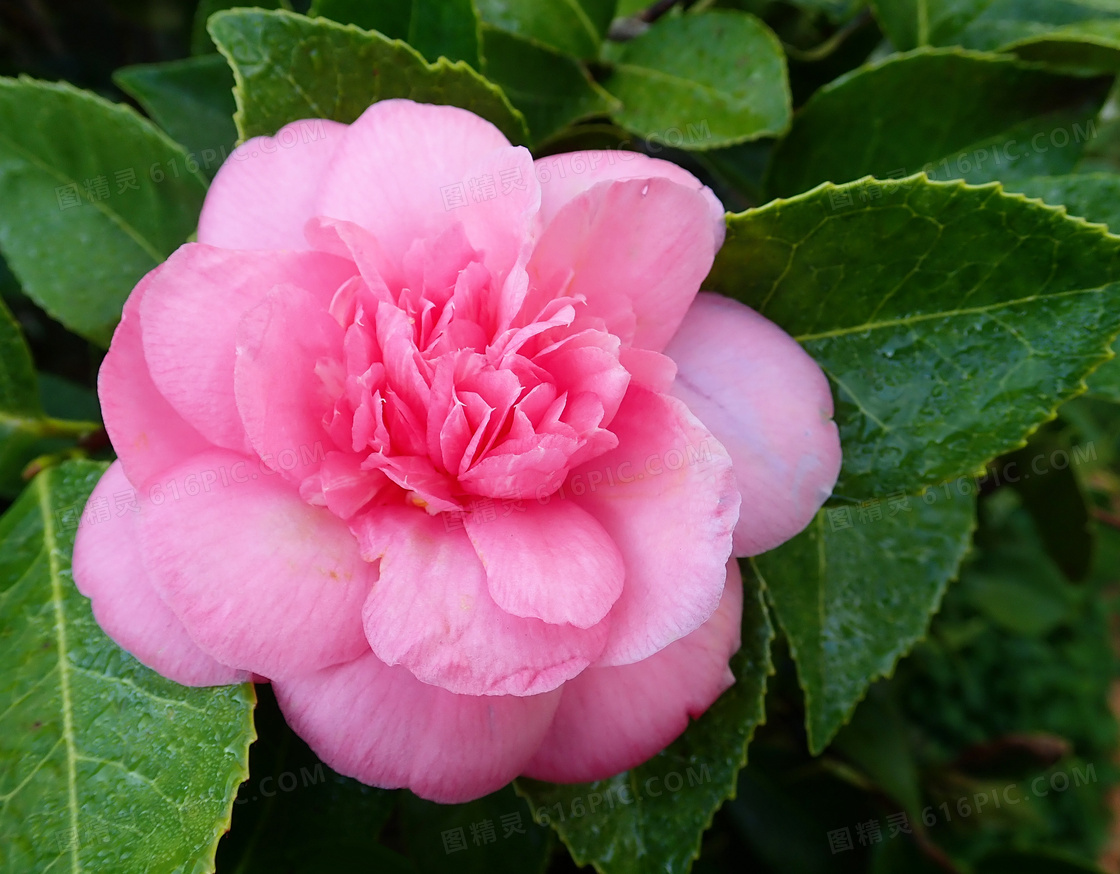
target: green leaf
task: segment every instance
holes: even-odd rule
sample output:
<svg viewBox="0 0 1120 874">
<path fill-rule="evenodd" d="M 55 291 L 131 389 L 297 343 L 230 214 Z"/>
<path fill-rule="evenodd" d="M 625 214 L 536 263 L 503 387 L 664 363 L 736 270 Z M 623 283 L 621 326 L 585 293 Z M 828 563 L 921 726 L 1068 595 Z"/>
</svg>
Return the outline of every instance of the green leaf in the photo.
<svg viewBox="0 0 1120 874">
<path fill-rule="evenodd" d="M 1120 10 L 1103 3 L 1081 0 L 1040 0 L 1026 4 L 1015 0 L 871 0 L 876 15 L 895 49 L 908 50 L 922 45 L 959 46 L 971 49 L 1012 51 L 1027 59 L 1084 68 L 1115 69 L 1120 62 Z"/>
<path fill-rule="evenodd" d="M 623 103 L 623 109 L 613 117 L 621 125 L 648 140 L 656 137 L 681 148 L 711 149 L 781 133 L 790 125 L 791 99 L 784 53 L 776 36 L 758 18 L 732 10 L 719 10 L 661 19 L 644 34 L 623 44 L 613 55 L 614 67 L 603 86 Z M 672 134 L 705 126 L 712 136 L 675 142 Z"/>
<path fill-rule="evenodd" d="M 962 495 L 945 498 L 935 491 L 899 499 L 893 507 L 856 515 L 849 506 L 821 510 L 807 529 L 783 545 L 752 560 L 770 596 L 778 621 L 787 636 L 805 698 L 809 750 L 819 754 L 849 717 L 874 680 L 890 674 L 899 658 L 922 636 L 968 546 L 975 521 L 973 500 Z"/>
<path fill-rule="evenodd" d="M 856 70 L 817 91 L 799 112 L 788 135 L 776 146 L 768 173 L 767 189 L 771 196 L 791 196 L 826 181 L 843 183 L 871 174 L 881 178 L 900 177 L 923 171 L 935 179 L 960 178 L 975 182 L 1069 173 L 1095 131 L 1093 120 L 1106 95 L 1103 80 L 1078 78 L 1026 65 L 1010 57 L 951 49 L 923 49 Z M 857 119 L 874 119 L 874 126 L 853 122 Z"/>
<path fill-rule="evenodd" d="M 1120 327 L 1120 240 L 1096 226 L 1018 195 L 1004 194 L 996 183 L 975 187 L 959 182 L 931 182 L 920 176 L 884 185 L 873 180 L 857 186 L 828 186 L 728 218 L 728 235 L 705 286 L 743 301 L 794 335 L 821 366 L 833 384 L 844 459 L 836 494 L 859 499 L 879 498 L 977 472 L 990 459 L 1017 446 L 1065 400 L 1083 390 L 1084 377 L 1109 356 L 1108 346 Z"/>
<path fill-rule="evenodd" d="M 367 0 L 314 0 L 308 15 L 325 17 L 344 24 L 353 24 L 367 30 L 375 30 L 387 37 L 405 41 L 431 62 L 445 56 L 451 61 L 463 60 L 477 69 L 480 64 L 480 19 L 473 0 L 378 0 L 372 3 Z"/>
<path fill-rule="evenodd" d="M 513 34 L 540 42 L 562 53 L 582 58 L 595 58 L 615 13 L 617 0 L 551 0 L 545 3 L 538 0 L 476 0 L 483 22 Z"/>
<path fill-rule="evenodd" d="M 246 0 L 199 0 L 192 27 L 191 46 L 191 55 L 202 55 L 217 52 L 217 47 L 207 31 L 208 18 L 218 11 L 230 9 L 246 5 Z M 292 9 L 289 0 L 253 0 L 252 6 L 263 9 Z M 368 3 L 368 0 L 354 0 L 358 4 L 377 7 L 394 5 L 386 0 L 379 0 L 375 3 Z"/>
<path fill-rule="evenodd" d="M 885 688 L 881 685 L 871 688 L 870 694 L 855 711 L 850 723 L 838 732 L 830 749 L 838 751 L 854 763 L 884 792 L 904 809 L 917 823 L 922 805 L 919 773 L 907 726 L 903 716 Z"/>
<path fill-rule="evenodd" d="M 586 784 L 556 785 L 525 779 L 516 780 L 517 791 L 529 801 L 537 821 L 551 823 L 579 865 L 593 864 L 601 874 L 685 874 L 698 854 L 702 835 L 723 802 L 734 795 L 738 773 L 746 761 L 746 750 L 755 729 L 765 719 L 763 702 L 768 674 L 772 673 L 770 646 L 773 634 L 762 594 L 762 585 L 748 567 L 744 567 L 744 609 L 741 648 L 730 663 L 737 683 L 725 693 L 669 747 L 644 764 L 609 779 Z"/>
<path fill-rule="evenodd" d="M 141 277 L 161 262 L 194 231 L 206 188 L 205 179 L 187 169 L 185 151 L 133 110 L 63 84 L 0 77 L 0 249 L 26 294 L 65 326 L 96 343 L 107 346 L 126 298 Z"/>
<path fill-rule="evenodd" d="M 453 63 L 443 59 L 431 64 L 405 43 L 323 18 L 313 19 L 283 11 L 238 10 L 217 13 L 210 21 L 210 32 L 235 71 L 237 110 L 235 118 L 242 139 L 272 134 L 289 122 L 309 118 L 323 118 L 350 124 L 370 105 L 382 99 L 398 97 L 465 108 L 491 121 L 515 144 L 528 139 L 524 119 L 499 89 L 461 61 Z"/>
<path fill-rule="evenodd" d="M 341 775 L 324 765 L 286 723 L 269 685 L 258 686 L 259 701 L 254 718 L 258 737 L 250 751 L 250 776 L 241 786 L 234 803 L 232 828 L 218 848 L 217 870 L 249 874 L 319 874 L 324 871 L 374 871 L 385 874 L 412 870 L 405 860 L 378 843 L 378 835 L 397 803 L 399 793 L 366 785 Z"/>
<path fill-rule="evenodd" d="M 1072 445 L 1068 438 L 1053 428 L 1043 428 L 1031 436 L 1027 445 L 1000 459 L 995 465 L 994 476 L 1002 472 L 1006 484 L 1020 496 L 1038 531 L 1031 531 L 1029 548 L 1016 549 L 996 573 L 1001 574 L 1015 564 L 1023 562 L 1023 576 L 1031 575 L 1037 578 L 1056 575 L 1060 583 L 1062 575 L 1073 581 L 1085 580 L 1091 570 L 1093 554 L 1092 528 L 1086 498 L 1074 467 L 1091 453 L 1087 448 Z M 1027 553 L 1037 549 L 1045 546 L 1044 562 L 1024 561 Z"/>
<path fill-rule="evenodd" d="M 1064 205 L 1070 214 L 1107 225 L 1120 233 L 1120 175 L 1108 173 L 1085 173 L 1074 175 L 1051 177 L 1039 177 L 1017 180 L 1009 187 L 1030 197 L 1038 198 L 1051 205 Z M 1093 372 L 1086 380 L 1089 394 L 1120 404 L 1120 338 L 1111 346 L 1115 357 Z"/>
<path fill-rule="evenodd" d="M 438 874 L 452 869 L 458 874 L 541 874 L 547 867 L 553 843 L 552 833 L 546 828 L 534 822 L 525 800 L 518 797 L 511 784 L 498 791 L 469 803 L 450 805 L 438 804 L 421 799 L 409 792 L 403 792 L 401 826 L 410 856 L 420 874 Z"/>
<path fill-rule="evenodd" d="M 233 120 L 236 105 L 233 96 L 234 79 L 227 62 L 220 55 L 213 54 L 162 63 L 131 66 L 117 70 L 112 80 L 142 106 L 147 114 L 177 142 L 185 147 L 207 176 L 212 177 L 235 144 L 237 133 Z"/>
<path fill-rule="evenodd" d="M 75 531 L 70 524 L 107 465 L 90 462 L 72 462 L 39 475 L 0 521 L 0 756 L 0 844 L 5 850 L 0 865 L 6 873 L 38 871 L 198 872 L 212 871 L 216 843 L 228 825 L 237 785 L 246 777 L 252 726 L 253 689 L 248 685 L 207 688 L 184 688 L 143 667 L 103 634 L 70 576 L 70 559 Z"/>
<path fill-rule="evenodd" d="M 501 87 L 514 105 L 525 115 L 534 143 L 540 143 L 575 121 L 596 115 L 606 115 L 618 108 L 618 102 L 594 82 L 578 62 L 543 45 L 484 25 L 485 75 Z"/>
<path fill-rule="evenodd" d="M 33 360 L 20 328 L 7 306 L 0 302 L 0 484 L 10 490 L 19 479 L 19 473 L 31 457 L 31 449 L 40 437 L 40 425 L 45 415 L 40 403 L 38 385 Z"/>
</svg>

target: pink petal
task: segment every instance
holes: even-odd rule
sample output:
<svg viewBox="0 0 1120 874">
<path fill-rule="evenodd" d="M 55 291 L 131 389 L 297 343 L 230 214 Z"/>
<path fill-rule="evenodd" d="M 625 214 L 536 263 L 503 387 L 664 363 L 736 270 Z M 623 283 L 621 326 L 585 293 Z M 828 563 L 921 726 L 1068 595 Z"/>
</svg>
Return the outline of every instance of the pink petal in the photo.
<svg viewBox="0 0 1120 874">
<path fill-rule="evenodd" d="M 462 695 L 533 695 L 554 689 L 592 663 L 601 652 L 609 630 L 607 620 L 587 629 L 545 623 L 538 619 L 516 617 L 500 609 L 488 592 L 485 570 L 466 534 L 452 526 L 453 514 L 429 515 L 419 508 L 382 507 L 353 522 L 367 560 L 381 559 L 380 576 L 363 609 L 366 634 L 374 652 L 388 665 L 405 665 L 419 680 Z"/>
<path fill-rule="evenodd" d="M 198 686 L 222 685 L 247 681 L 248 674 L 218 662 L 198 647 L 181 622 L 154 589 L 143 567 L 138 542 L 138 512 L 126 509 L 104 521 L 84 522 L 78 529 L 74 548 L 72 572 L 75 583 L 80 592 L 91 600 L 94 615 L 101 628 L 117 643 L 141 662 L 166 677 L 183 685 Z M 118 461 L 113 463 L 98 482 L 89 500 L 111 508 L 125 506 L 136 494 Z"/>
<path fill-rule="evenodd" d="M 586 305 L 578 309 L 577 324 L 592 324 L 601 318 L 610 332 L 619 336 L 625 345 L 660 351 L 672 337 L 710 269 L 719 244 L 707 201 L 700 193 L 663 178 L 600 183 L 565 204 L 544 231 L 527 268 L 533 289 L 526 302 L 523 316 L 533 316 L 547 300 L 560 295 L 586 297 Z"/>
<path fill-rule="evenodd" d="M 275 137 L 256 137 L 239 146 L 222 166 L 210 187 L 199 219 L 198 242 L 229 249 L 268 250 L 309 248 L 303 233 L 304 224 L 314 215 L 314 204 L 321 184 L 347 128 L 344 124 L 322 119 L 295 121 L 281 128 Z"/>
<path fill-rule="evenodd" d="M 547 731 L 560 697 L 559 691 L 528 697 L 459 695 L 420 682 L 403 667 L 389 667 L 370 654 L 351 662 L 275 683 L 274 689 L 287 722 L 330 767 L 342 774 L 384 788 L 406 787 L 421 797 L 441 803 L 462 803 L 498 790 L 520 773 Z"/>
<path fill-rule="evenodd" d="M 159 392 L 151 378 L 143 351 L 140 318 L 140 303 L 147 289 L 166 265 L 161 265 L 145 276 L 132 292 L 125 304 L 122 316 L 98 375 L 98 391 L 106 429 L 125 472 L 131 481 L 141 486 L 175 462 L 210 448 L 212 444 L 185 421 Z"/>
<path fill-rule="evenodd" d="M 624 591 L 610 612 L 611 635 L 598 664 L 619 665 L 640 661 L 701 626 L 716 609 L 723 590 L 739 504 L 731 461 L 726 451 L 680 401 L 632 385 L 611 427 L 620 440 L 619 447 L 575 470 L 552 501 L 570 499 L 593 515 L 609 533 L 627 565 Z"/>
<path fill-rule="evenodd" d="M 225 250 L 199 244 L 187 244 L 174 252 L 146 289 L 140 305 L 144 350 L 155 385 L 172 406 L 192 426 L 215 445 L 247 453 L 251 450 L 236 404 L 234 390 L 235 338 L 241 316 L 259 303 L 278 285 L 300 286 L 321 301 L 325 311 L 336 289 L 356 272 L 353 263 L 319 252 L 253 252 Z"/>
<path fill-rule="evenodd" d="M 322 423 L 334 400 L 324 389 L 323 381 L 315 370 L 318 360 L 341 357 L 344 331 L 314 295 L 299 288 L 279 286 L 268 295 L 267 299 L 245 315 L 239 328 L 234 379 L 237 406 L 250 442 L 265 463 L 296 484 L 318 469 L 325 459 L 327 435 Z"/>
<path fill-rule="evenodd" d="M 230 452 L 214 451 L 194 457 L 173 468 L 141 498 L 140 539 L 144 562 L 156 588 L 201 647 L 221 661 L 276 680 L 352 659 L 368 650 L 361 627 L 361 605 L 377 578 L 376 568 L 362 560 L 353 537 L 344 524 L 324 508 L 308 506 L 291 486 L 261 464 Z"/>
<path fill-rule="evenodd" d="M 773 548 L 804 529 L 831 493 L 840 471 L 841 451 L 828 382 L 822 371 L 798 343 L 773 323 L 742 304 L 719 295 L 700 294 L 666 351 L 677 363 L 678 375 L 671 393 L 683 400 L 729 451 L 743 503 L 734 539 L 735 555 L 755 555 Z"/>
<path fill-rule="evenodd" d="M 481 220 L 489 217 L 489 209 L 476 210 L 468 187 L 474 167 L 500 149 L 514 150 L 496 127 L 466 110 L 451 106 L 420 104 L 398 98 L 376 102 L 349 127 L 324 179 L 316 207 L 317 214 L 356 223 L 377 238 L 386 251 L 403 257 L 414 240 L 433 236 L 456 220 L 469 221 L 469 215 L 477 211 Z"/>
<path fill-rule="evenodd" d="M 541 183 L 541 200 L 540 217 L 546 228 L 564 205 L 599 182 L 613 180 L 663 178 L 701 193 L 707 202 L 717 237 L 717 248 L 721 245 L 725 234 L 725 210 L 713 192 L 689 172 L 675 163 L 624 150 L 590 150 L 582 152 L 545 157 L 536 161 L 536 174 Z"/>
<path fill-rule="evenodd" d="M 688 726 L 689 718 L 698 718 L 735 680 L 727 662 L 739 648 L 742 610 L 742 584 L 737 562 L 733 559 L 727 564 L 726 585 L 717 610 L 700 628 L 640 662 L 619 667 L 592 667 L 564 685 L 560 704 L 551 727 L 524 773 L 532 778 L 556 782 L 587 782 L 606 778 L 643 763 L 676 739 Z"/>
<path fill-rule="evenodd" d="M 603 620 L 622 592 L 625 570 L 621 555 L 605 530 L 594 518 L 571 502 L 557 501 L 546 506 L 532 501 L 506 515 L 497 514 L 490 520 L 473 513 L 465 518 L 465 528 L 485 568 L 489 594 L 501 609 L 516 616 L 537 618 L 552 624 L 569 624 L 587 629 Z"/>
</svg>

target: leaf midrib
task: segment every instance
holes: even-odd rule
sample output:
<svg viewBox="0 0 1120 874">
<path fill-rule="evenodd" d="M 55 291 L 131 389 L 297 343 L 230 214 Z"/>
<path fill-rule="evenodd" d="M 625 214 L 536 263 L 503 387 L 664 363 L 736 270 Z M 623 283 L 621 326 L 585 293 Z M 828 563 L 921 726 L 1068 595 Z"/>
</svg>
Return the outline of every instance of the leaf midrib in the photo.
<svg viewBox="0 0 1120 874">
<path fill-rule="evenodd" d="M 1117 286 L 1116 281 L 1096 288 L 1071 290 L 1049 294 L 1038 294 L 981 306 L 961 308 L 930 313 L 925 313 L 834 329 L 822 332 L 797 334 L 792 335 L 798 342 L 805 343 L 825 339 L 830 339 L 860 333 L 907 326 L 931 320 L 986 313 L 1043 300 L 1052 300 L 1082 295 L 1099 294 Z"/>
<path fill-rule="evenodd" d="M 72 839 L 78 834 L 79 820 L 79 809 L 77 795 L 77 753 L 74 735 L 73 708 L 70 686 L 68 644 L 66 632 L 66 619 L 63 603 L 64 594 L 61 586 L 57 539 L 46 486 L 49 476 L 38 476 L 34 482 L 43 524 L 43 546 L 47 554 L 51 588 L 51 595 L 55 616 L 55 629 L 58 651 L 59 688 L 63 720 L 62 737 L 66 747 L 68 782 L 68 807 L 71 825 L 69 845 L 72 873 L 83 871 L 78 854 L 79 841 Z"/>
</svg>

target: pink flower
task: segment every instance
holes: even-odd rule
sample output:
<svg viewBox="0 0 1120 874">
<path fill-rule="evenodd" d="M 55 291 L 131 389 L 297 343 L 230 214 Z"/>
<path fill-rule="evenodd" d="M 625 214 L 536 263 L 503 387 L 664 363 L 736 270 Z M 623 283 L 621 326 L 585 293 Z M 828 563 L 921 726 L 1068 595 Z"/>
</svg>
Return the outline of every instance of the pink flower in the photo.
<svg viewBox="0 0 1120 874">
<path fill-rule="evenodd" d="M 246 144 L 223 166 L 207 197 L 197 236 L 144 278 L 128 300 L 98 383 L 107 426 L 119 456 L 93 492 L 118 508 L 112 520 L 79 529 L 74 576 L 106 632 L 144 663 L 182 684 L 205 685 L 268 677 L 290 724 L 335 770 L 384 787 L 407 786 L 428 799 L 458 802 L 492 792 L 520 773 L 555 781 L 595 780 L 637 765 L 671 742 L 733 682 L 727 660 L 738 649 L 742 591 L 735 559 L 774 547 L 807 525 L 838 475 L 840 453 L 828 383 L 811 359 L 780 329 L 737 302 L 697 292 L 724 237 L 723 209 L 710 191 L 677 165 L 626 152 L 589 152 L 534 161 L 488 123 L 464 110 L 387 99 L 352 124 L 300 122 Z"/>
</svg>

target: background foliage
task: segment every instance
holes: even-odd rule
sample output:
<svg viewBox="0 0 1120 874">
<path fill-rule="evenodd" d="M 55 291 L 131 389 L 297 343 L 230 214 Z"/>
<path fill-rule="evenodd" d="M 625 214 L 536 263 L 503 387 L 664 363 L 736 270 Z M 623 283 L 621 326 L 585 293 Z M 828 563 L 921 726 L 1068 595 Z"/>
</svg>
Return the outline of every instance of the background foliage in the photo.
<svg viewBox="0 0 1120 874">
<path fill-rule="evenodd" d="M 1110 358 L 1120 314 L 1120 176 L 1120 5 L 1059 0 L 705 0 L 647 5 L 643 0 L 275 0 L 244 11 L 223 0 L 1 0 L 0 5 L 0 578 L 0 871 L 566 872 L 587 864 L 603 872 L 1047 872 L 1120 870 L 1115 623 L 1120 566 L 1120 363 Z M 128 508 L 82 506 L 110 457 L 94 391 L 97 368 L 125 298 L 139 277 L 191 235 L 207 184 L 237 141 L 306 117 L 352 121 L 370 102 L 395 95 L 469 107 L 542 157 L 588 149 L 631 149 L 679 162 L 710 183 L 734 216 L 708 286 L 757 308 L 800 340 L 830 376 L 846 459 L 835 495 L 803 535 L 744 565 L 747 598 L 736 686 L 662 754 L 631 772 L 583 787 L 521 781 L 473 804 L 443 807 L 332 774 L 284 724 L 267 687 L 183 690 L 140 666 L 101 634 L 68 574 L 74 529 Z M 549 172 L 581 172 L 575 158 L 554 158 Z"/>
</svg>

